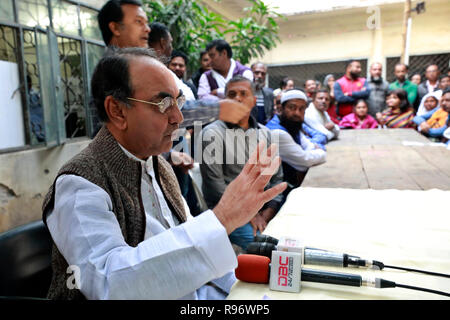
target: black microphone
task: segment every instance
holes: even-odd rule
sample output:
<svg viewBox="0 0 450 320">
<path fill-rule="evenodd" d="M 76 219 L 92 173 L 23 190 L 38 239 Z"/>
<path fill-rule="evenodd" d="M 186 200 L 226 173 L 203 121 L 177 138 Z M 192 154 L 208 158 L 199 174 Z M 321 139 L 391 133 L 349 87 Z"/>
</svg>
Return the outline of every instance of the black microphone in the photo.
<svg viewBox="0 0 450 320">
<path fill-rule="evenodd" d="M 279 261 L 272 262 L 268 257 L 249 254 L 242 254 L 237 257 L 238 261 L 238 266 L 235 270 L 236 278 L 241 281 L 253 283 L 270 283 L 270 289 L 275 290 L 291 292 L 300 292 L 300 281 L 360 287 L 364 286 L 378 288 L 401 288 L 426 292 L 450 297 L 450 293 L 431 289 L 418 287 L 402 284 L 379 278 L 363 277 L 359 275 L 301 268 L 299 261 L 294 258 L 299 253 L 280 252 L 276 252 L 275 256 L 280 258 Z M 271 272 L 271 268 L 274 268 L 274 272 Z"/>
<path fill-rule="evenodd" d="M 305 247 L 304 252 L 304 264 L 309 265 L 318 265 L 340 267 L 371 267 L 377 264 L 370 260 L 361 259 L 360 257 L 351 255 L 344 253 L 337 253 L 330 251 L 315 248 Z M 254 254 L 264 256 L 271 258 L 272 250 L 277 250 L 277 246 L 272 242 L 251 242 L 247 248 L 247 254 Z"/>
<path fill-rule="evenodd" d="M 266 242 L 271 243 L 275 245 L 277 245 L 279 241 L 279 240 L 273 237 L 266 235 L 259 234 L 254 237 L 254 242 Z"/>
<path fill-rule="evenodd" d="M 304 247 L 304 264 L 311 265 L 319 265 L 339 267 L 357 267 L 370 268 L 380 270 L 387 268 L 419 273 L 441 277 L 450 278 L 450 274 L 439 273 L 432 271 L 390 265 L 384 264 L 382 261 L 363 259 L 357 256 L 351 255 L 344 253 L 337 253 L 327 250 L 308 247 Z M 289 251 L 290 247 L 282 246 L 283 247 L 278 249 L 280 240 L 267 235 L 256 235 L 253 242 L 248 245 L 247 253 L 265 256 L 271 258 L 271 252 L 274 250 Z M 287 239 L 289 241 L 293 239 L 283 237 L 281 241 L 283 245 Z"/>
</svg>

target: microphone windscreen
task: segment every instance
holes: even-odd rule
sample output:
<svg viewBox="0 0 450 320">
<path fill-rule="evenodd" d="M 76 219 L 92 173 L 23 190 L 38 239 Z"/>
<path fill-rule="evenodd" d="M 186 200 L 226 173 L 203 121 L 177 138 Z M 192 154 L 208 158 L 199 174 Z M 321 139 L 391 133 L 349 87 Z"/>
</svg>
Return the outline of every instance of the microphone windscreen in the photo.
<svg viewBox="0 0 450 320">
<path fill-rule="evenodd" d="M 251 242 L 247 247 L 247 253 L 249 254 L 253 254 L 265 256 L 271 259 L 272 251 L 277 249 L 276 245 L 272 243 L 264 242 Z"/>
<path fill-rule="evenodd" d="M 245 282 L 258 283 L 269 283 L 269 268 L 270 260 L 268 257 L 250 254 L 242 254 L 237 256 L 238 262 L 238 266 L 235 271 L 236 278 L 240 280 Z"/>
<path fill-rule="evenodd" d="M 274 243 L 272 244 L 277 245 L 279 240 L 273 237 L 266 235 L 261 234 L 257 234 L 254 238 L 254 242 L 263 242 Z"/>
</svg>

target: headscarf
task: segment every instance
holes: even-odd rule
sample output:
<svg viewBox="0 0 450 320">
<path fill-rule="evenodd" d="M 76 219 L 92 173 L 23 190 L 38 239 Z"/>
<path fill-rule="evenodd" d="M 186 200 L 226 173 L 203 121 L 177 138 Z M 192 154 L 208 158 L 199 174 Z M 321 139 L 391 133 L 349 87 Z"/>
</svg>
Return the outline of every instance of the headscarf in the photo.
<svg viewBox="0 0 450 320">
<path fill-rule="evenodd" d="M 437 107 L 439 107 L 439 102 L 442 95 L 442 90 L 438 90 L 426 94 L 422 99 L 416 115 L 419 116 L 423 115 L 428 112 L 430 112 L 425 108 L 424 104 L 427 98 L 430 97 L 434 97 L 437 101 L 438 102 L 436 106 Z"/>
<path fill-rule="evenodd" d="M 333 74 L 329 74 L 324 78 L 323 83 L 324 88 L 325 88 L 329 90 L 331 88 L 328 88 L 328 83 L 329 79 L 333 77 L 334 79 L 334 75 Z"/>
</svg>

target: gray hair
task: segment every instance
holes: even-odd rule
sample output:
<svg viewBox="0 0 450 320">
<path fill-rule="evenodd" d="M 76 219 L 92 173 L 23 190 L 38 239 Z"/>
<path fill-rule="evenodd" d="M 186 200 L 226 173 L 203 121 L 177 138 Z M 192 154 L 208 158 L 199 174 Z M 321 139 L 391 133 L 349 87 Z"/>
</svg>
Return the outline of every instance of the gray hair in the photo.
<svg viewBox="0 0 450 320">
<path fill-rule="evenodd" d="M 247 78 L 246 78 L 241 75 L 237 75 L 235 76 L 227 82 L 225 89 L 225 95 L 227 94 L 228 90 L 230 84 L 240 82 L 245 82 L 249 83 L 253 95 L 254 95 L 256 91 L 256 88 L 255 83 Z"/>
<path fill-rule="evenodd" d="M 104 107 L 104 102 L 107 96 L 111 96 L 115 99 L 124 103 L 129 107 L 131 107 L 128 102 L 127 97 L 132 97 L 134 92 L 129 72 L 129 62 L 133 59 L 139 57 L 149 57 L 158 61 L 159 60 L 154 50 L 146 48 L 117 48 L 113 47 L 108 49 L 106 53 L 98 63 L 94 71 L 91 81 L 91 86 L 92 102 L 95 106 L 99 117 L 101 121 L 108 121 L 108 117 Z"/>
</svg>

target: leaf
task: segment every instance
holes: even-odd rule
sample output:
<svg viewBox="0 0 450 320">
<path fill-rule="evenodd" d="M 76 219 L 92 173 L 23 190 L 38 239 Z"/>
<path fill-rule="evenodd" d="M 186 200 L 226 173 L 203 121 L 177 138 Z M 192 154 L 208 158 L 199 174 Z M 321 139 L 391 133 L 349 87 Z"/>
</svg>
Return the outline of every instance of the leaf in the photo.
<svg viewBox="0 0 450 320">
<path fill-rule="evenodd" d="M 243 9 L 246 15 L 244 18 L 229 20 L 219 13 L 213 12 L 200 2 L 191 0 L 143 0 L 144 6 L 150 21 L 158 21 L 165 24 L 169 27 L 174 38 L 173 47 L 185 51 L 189 58 L 188 67 L 188 74 L 199 68 L 199 52 L 204 49 L 207 43 L 213 39 L 224 38 L 228 39 L 236 58 L 245 64 L 253 58 L 263 55 L 265 51 L 274 48 L 280 40 L 278 36 L 279 28 L 276 19 L 282 19 L 287 20 L 287 18 L 275 12 L 273 7 L 269 7 L 261 0 L 247 0 L 248 6 Z M 219 3 L 220 0 L 213 0 Z"/>
</svg>

